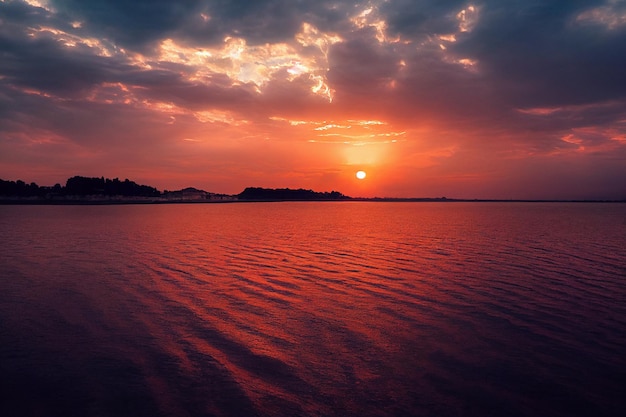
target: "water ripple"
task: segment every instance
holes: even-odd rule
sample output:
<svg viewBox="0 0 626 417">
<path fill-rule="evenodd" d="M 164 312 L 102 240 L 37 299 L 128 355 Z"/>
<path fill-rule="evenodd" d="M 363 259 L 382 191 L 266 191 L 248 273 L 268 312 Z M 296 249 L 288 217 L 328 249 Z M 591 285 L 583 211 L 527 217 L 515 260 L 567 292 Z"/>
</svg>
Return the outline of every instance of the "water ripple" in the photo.
<svg viewBox="0 0 626 417">
<path fill-rule="evenodd" d="M 491 415 L 530 416 L 538 414 L 558 416 L 612 416 L 624 409 L 623 381 L 626 317 L 625 224 L 619 227 L 624 205 L 479 204 L 286 203 L 215 205 L 0 208 L 0 230 L 5 241 L 0 251 L 0 369 L 2 376 L 0 414 L 34 416 L 45 408 L 49 415 L 84 416 L 179 416 L 296 415 L 300 416 Z"/>
</svg>

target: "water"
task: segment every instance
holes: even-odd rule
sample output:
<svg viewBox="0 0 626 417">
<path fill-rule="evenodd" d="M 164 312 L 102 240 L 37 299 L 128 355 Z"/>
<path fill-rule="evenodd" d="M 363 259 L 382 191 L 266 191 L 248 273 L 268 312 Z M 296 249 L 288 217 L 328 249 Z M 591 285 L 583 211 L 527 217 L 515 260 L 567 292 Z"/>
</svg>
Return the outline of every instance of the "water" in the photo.
<svg viewBox="0 0 626 417">
<path fill-rule="evenodd" d="M 0 415 L 5 416 L 542 416 L 617 416 L 625 410 L 626 366 L 626 206 L 622 204 L 509 203 L 326 203 L 78 206 L 0 206 Z"/>
</svg>

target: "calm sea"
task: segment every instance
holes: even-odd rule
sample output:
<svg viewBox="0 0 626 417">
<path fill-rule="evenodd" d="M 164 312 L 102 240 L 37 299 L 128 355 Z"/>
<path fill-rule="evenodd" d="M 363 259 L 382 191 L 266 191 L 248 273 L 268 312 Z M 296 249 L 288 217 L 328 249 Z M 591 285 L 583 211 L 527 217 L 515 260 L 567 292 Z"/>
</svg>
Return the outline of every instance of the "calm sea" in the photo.
<svg viewBox="0 0 626 417">
<path fill-rule="evenodd" d="M 172 205 L 76 206 L 0 206 L 0 415 L 8 417 L 145 416 L 618 416 L 626 410 L 626 205 L 586 203 L 412 203 L 327 202 Z"/>
</svg>

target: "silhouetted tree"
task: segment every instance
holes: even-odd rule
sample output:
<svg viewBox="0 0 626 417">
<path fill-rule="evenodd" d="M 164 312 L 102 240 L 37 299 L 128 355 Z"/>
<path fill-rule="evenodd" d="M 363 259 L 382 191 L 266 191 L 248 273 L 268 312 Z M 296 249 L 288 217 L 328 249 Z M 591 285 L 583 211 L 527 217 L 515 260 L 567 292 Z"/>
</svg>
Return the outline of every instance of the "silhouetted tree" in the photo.
<svg viewBox="0 0 626 417">
<path fill-rule="evenodd" d="M 264 200 L 295 201 L 326 200 L 342 200 L 350 198 L 336 191 L 328 192 L 316 192 L 311 190 L 301 189 L 290 189 L 286 188 L 280 189 L 271 189 L 256 187 L 248 187 L 237 196 L 241 200 Z"/>
<path fill-rule="evenodd" d="M 76 176 L 67 180 L 65 191 L 67 195 L 96 195 L 119 196 L 134 196 L 155 197 L 161 194 L 156 188 L 144 185 L 140 185 L 127 179 L 120 181 L 119 178 L 112 179 L 98 178 L 91 178 Z"/>
<path fill-rule="evenodd" d="M 4 196 L 13 197 L 36 197 L 41 196 L 46 193 L 44 187 L 39 187 L 36 183 L 32 182 L 28 184 L 21 180 L 13 181 L 8 181 L 0 180 L 0 195 Z"/>
</svg>

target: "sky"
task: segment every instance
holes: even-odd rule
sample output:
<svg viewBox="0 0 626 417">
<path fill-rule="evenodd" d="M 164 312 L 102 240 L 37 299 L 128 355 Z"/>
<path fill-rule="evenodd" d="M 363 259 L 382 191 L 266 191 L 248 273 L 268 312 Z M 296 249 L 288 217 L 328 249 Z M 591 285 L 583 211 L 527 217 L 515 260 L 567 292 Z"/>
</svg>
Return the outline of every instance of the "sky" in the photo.
<svg viewBox="0 0 626 417">
<path fill-rule="evenodd" d="M 360 1 L 298 0 L 91 0 L 0 0 L 0 178 L 52 185 L 75 175 L 125 179 L 170 190 L 191 186 L 212 192 L 234 194 L 249 186 L 339 191 L 350 196 L 533 199 L 626 199 L 626 0 L 382 0 Z M 367 173 L 365 180 L 355 178 L 359 169 Z"/>
</svg>

